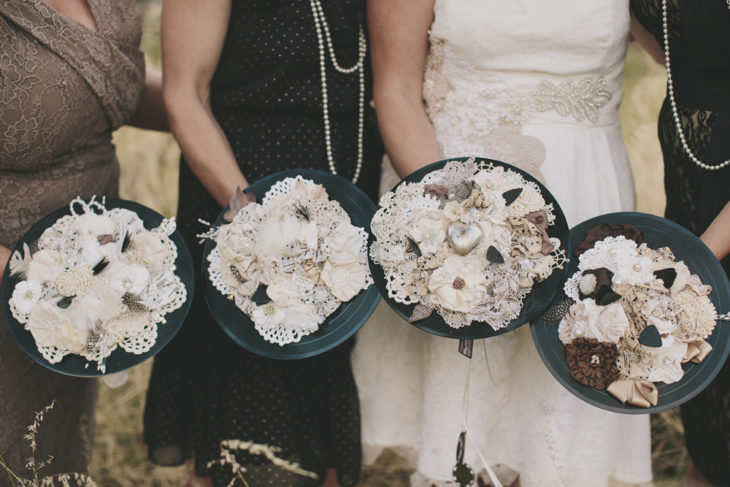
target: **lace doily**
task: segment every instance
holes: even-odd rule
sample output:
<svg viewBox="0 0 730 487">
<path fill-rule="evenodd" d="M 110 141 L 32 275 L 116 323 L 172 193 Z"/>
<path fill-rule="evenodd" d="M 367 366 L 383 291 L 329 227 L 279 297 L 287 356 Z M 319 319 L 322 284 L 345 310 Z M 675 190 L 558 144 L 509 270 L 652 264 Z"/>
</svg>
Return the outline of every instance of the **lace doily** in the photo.
<svg viewBox="0 0 730 487">
<path fill-rule="evenodd" d="M 708 296 L 711 290 L 710 286 L 702 284 L 698 276 L 691 274 L 684 262 L 677 261 L 669 248 L 651 249 L 646 245 L 620 235 L 604 237 L 580 255 L 577 272 L 566 281 L 564 288 L 566 295 L 576 301 L 559 324 L 559 340 L 566 346 L 578 340 L 594 340 L 598 343 L 616 345 L 619 353 L 614 362 L 619 372 L 619 381 L 642 381 L 672 383 L 681 380 L 684 373 L 681 365 L 690 360 L 697 362 L 703 360 L 688 352 L 690 345 L 699 349 L 712 348 L 703 340 L 709 337 L 715 327 L 718 315 Z M 648 407 L 646 402 L 639 401 L 636 405 Z M 582 369 L 589 370 L 591 366 L 584 364 Z"/>
<path fill-rule="evenodd" d="M 350 300 L 373 283 L 367 263 L 367 231 L 352 225 L 346 212 L 337 202 L 329 199 L 325 189 L 311 181 L 298 176 L 279 181 L 268 190 L 260 204 L 251 202 L 240 209 L 230 224 L 222 226 L 203 236 L 215 240 L 216 246 L 208 256 L 210 280 L 217 291 L 233 300 L 238 308 L 250 317 L 258 333 L 268 342 L 283 345 L 296 342 L 318 330 L 320 326 L 342 303 Z"/>
<path fill-rule="evenodd" d="M 139 355 L 148 352 L 157 340 L 157 325 L 166 322 L 166 315 L 182 306 L 186 299 L 186 288 L 176 273 L 177 248 L 169 237 L 175 230 L 175 219 L 166 219 L 156 228 L 147 231 L 137 213 L 123 208 L 106 209 L 105 204 L 92 198 L 88 203 L 77 197 L 70 205 L 71 214 L 61 218 L 44 231 L 32 249 L 26 244 L 22 252 L 16 251 L 10 259 L 10 274 L 22 278 L 16 285 L 9 304 L 13 316 L 31 333 L 42 356 L 51 363 L 59 363 L 67 354 L 77 354 L 97 363 L 98 370 L 105 372 L 105 360 L 118 346 L 127 352 Z"/>
<path fill-rule="evenodd" d="M 376 240 L 371 247 L 371 259 L 383 268 L 389 297 L 402 304 L 420 304 L 411 321 L 424 318 L 436 310 L 450 327 L 459 328 L 470 325 L 474 321 L 485 322 L 495 330 L 505 327 L 520 314 L 524 299 L 534 284 L 548 277 L 555 268 L 562 268 L 565 261 L 559 240 L 547 236 L 547 227 L 555 221 L 554 208 L 545 202 L 536 183 L 524 179 L 519 173 L 491 164 L 478 164 L 472 159 L 466 162 L 456 161 L 448 162 L 443 168 L 429 173 L 419 182 L 406 182 L 381 198 L 380 207 L 373 218 L 371 228 Z"/>
</svg>

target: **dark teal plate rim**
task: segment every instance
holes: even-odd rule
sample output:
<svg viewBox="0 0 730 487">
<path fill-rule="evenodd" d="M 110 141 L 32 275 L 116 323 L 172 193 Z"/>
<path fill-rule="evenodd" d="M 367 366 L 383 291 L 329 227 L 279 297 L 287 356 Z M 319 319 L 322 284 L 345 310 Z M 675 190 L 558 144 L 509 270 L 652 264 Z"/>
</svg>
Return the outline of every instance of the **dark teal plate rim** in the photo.
<svg viewBox="0 0 730 487">
<path fill-rule="evenodd" d="M 520 315 L 503 328 L 495 331 L 487 323 L 475 322 L 466 327 L 455 329 L 446 324 L 438 313 L 433 313 L 430 317 L 411 324 L 419 329 L 438 336 L 456 339 L 477 339 L 494 337 L 513 331 L 541 314 L 553 300 L 560 290 L 567 275 L 564 270 L 557 269 L 553 272 L 549 278 L 536 284 L 525 298 Z M 558 202 L 545 186 L 528 173 L 507 163 L 489 158 L 475 157 L 474 161 L 489 163 L 517 172 L 527 180 L 537 184 L 546 203 L 554 205 L 555 223 L 548 228 L 549 235 L 560 239 L 562 249 L 567 250 L 569 246 L 569 227 Z M 402 304 L 389 297 L 382 267 L 374 263 L 371 258 L 370 267 L 374 280 L 384 299 L 396 313 L 407 322 L 416 306 Z M 471 157 L 459 157 L 435 162 L 416 170 L 391 189 L 395 191 L 397 187 L 405 182 L 419 182 L 430 172 L 443 168 L 448 162 L 457 161 L 466 162 Z"/>
<path fill-rule="evenodd" d="M 627 414 L 643 414 L 656 413 L 676 407 L 686 402 L 704 390 L 721 370 L 730 352 L 730 323 L 720 321 L 707 341 L 713 346 L 713 350 L 701 364 L 688 363 L 683 366 L 685 373 L 681 380 L 672 384 L 656 383 L 658 394 L 657 406 L 646 408 L 622 404 L 607 392 L 587 387 L 572 379 L 569 373 L 562 344 L 558 339 L 558 324 L 549 324 L 539 319 L 531 323 L 531 333 L 538 352 L 548 370 L 563 386 L 580 399 L 592 405 L 608 411 Z M 645 241 L 651 248 L 669 246 L 678 260 L 683 260 L 694 274 L 699 275 L 703 283 L 711 285 L 713 289 L 710 298 L 719 313 L 730 311 L 730 283 L 721 265 L 706 245 L 693 234 L 681 226 L 669 220 L 653 215 L 635 212 L 618 212 L 592 218 L 574 227 L 571 231 L 571 260 L 567 267 L 570 277 L 577 269 L 578 259 L 572 254 L 574 246 L 584 240 L 588 230 L 602 223 L 619 224 L 631 224 L 644 231 Z M 562 291 L 556 300 L 564 299 Z"/>
<path fill-rule="evenodd" d="M 36 346 L 32 334 L 14 318 L 9 308 L 9 303 L 13 290 L 19 279 L 9 276 L 9 265 L 4 271 L 0 295 L 3 318 L 12 338 L 25 353 L 37 363 L 53 371 L 66 375 L 80 377 L 94 377 L 106 375 L 125 370 L 141 363 L 157 354 L 172 340 L 181 327 L 190 309 L 194 288 L 194 268 L 191 255 L 180 233 L 176 230 L 170 237 L 177 248 L 176 273 L 186 287 L 187 298 L 181 307 L 166 315 L 166 323 L 157 324 L 158 336 L 154 346 L 148 352 L 138 355 L 127 352 L 120 348 L 113 351 L 105 361 L 106 369 L 104 373 L 98 371 L 96 362 L 90 362 L 81 356 L 73 354 L 67 355 L 58 363 L 51 364 L 41 355 Z M 150 208 L 132 201 L 106 197 L 106 209 L 121 208 L 133 211 L 140 217 L 147 229 L 158 227 L 164 217 Z M 32 244 L 41 236 L 43 232 L 63 216 L 71 214 L 68 205 L 54 211 L 32 226 L 15 247 L 15 250 L 21 250 L 24 243 Z"/>
<path fill-rule="evenodd" d="M 373 285 L 362 291 L 351 300 L 343 304 L 331 315 L 326 319 L 317 332 L 303 337 L 299 342 L 287 344 L 282 346 L 268 342 L 257 332 L 251 319 L 230 300 L 215 288 L 209 278 L 207 257 L 213 249 L 214 242 L 207 240 L 204 246 L 201 272 L 205 299 L 211 314 L 216 322 L 233 341 L 246 350 L 266 358 L 282 360 L 294 360 L 312 357 L 321 354 L 341 344 L 354 335 L 365 323 L 375 310 L 380 298 L 377 288 Z M 370 225 L 370 221 L 375 212 L 375 204 L 362 190 L 344 178 L 324 171 L 311 169 L 292 169 L 271 174 L 256 181 L 245 190 L 254 194 L 259 202 L 270 188 L 277 182 L 289 177 L 301 176 L 325 187 L 330 198 L 338 202 L 349 215 L 353 224 L 368 230 Z M 219 215 L 214 225 L 221 226 L 226 208 Z"/>
</svg>

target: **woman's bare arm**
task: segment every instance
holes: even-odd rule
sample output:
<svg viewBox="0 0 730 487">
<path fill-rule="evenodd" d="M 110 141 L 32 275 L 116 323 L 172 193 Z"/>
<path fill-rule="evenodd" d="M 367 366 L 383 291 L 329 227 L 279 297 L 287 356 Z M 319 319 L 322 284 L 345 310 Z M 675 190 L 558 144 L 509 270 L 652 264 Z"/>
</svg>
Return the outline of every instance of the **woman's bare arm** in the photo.
<svg viewBox="0 0 730 487">
<path fill-rule="evenodd" d="M 428 31 L 433 20 L 433 0 L 368 0 L 368 17 L 374 78 L 374 99 L 380 130 L 389 156 L 398 174 L 402 177 L 427 164 L 440 159 L 441 155 L 433 128 L 424 109 L 422 94 L 423 73 L 426 54 L 428 49 Z"/>
<path fill-rule="evenodd" d="M 727 203 L 726 205 L 703 234 L 701 238 L 708 246 L 720 261 L 730 255 L 730 203 Z"/>
<path fill-rule="evenodd" d="M 163 95 L 170 127 L 182 150 L 186 161 L 200 181 L 218 202 L 224 207 L 237 187 L 245 188 L 249 184 L 237 165 L 234 155 L 222 129 L 213 116 L 209 101 L 210 83 L 218 63 L 228 26 L 232 0 L 164 0 L 162 15 Z"/>
</svg>

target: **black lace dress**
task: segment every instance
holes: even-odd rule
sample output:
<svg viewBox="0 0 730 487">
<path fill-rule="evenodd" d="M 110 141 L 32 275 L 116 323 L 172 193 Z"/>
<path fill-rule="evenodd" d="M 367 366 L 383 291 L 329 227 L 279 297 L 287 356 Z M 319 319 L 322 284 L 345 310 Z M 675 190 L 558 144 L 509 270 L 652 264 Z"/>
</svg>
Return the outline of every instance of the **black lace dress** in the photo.
<svg viewBox="0 0 730 487">
<path fill-rule="evenodd" d="M 212 475 L 215 485 L 226 485 L 231 479 L 230 469 L 205 466 L 218 455 L 220 440 L 239 439 L 283 448 L 278 455 L 320 475 L 321 480 L 328 467 L 336 467 L 341 486 L 353 486 L 359 478 L 361 457 L 359 402 L 350 364 L 351 342 L 315 358 L 292 361 L 275 361 L 253 355 L 231 341 L 211 319 L 202 296 L 199 278 L 192 311 L 179 335 L 155 360 L 146 404 L 144 433 L 151 460 L 161 465 L 176 465 L 193 453 L 198 475 Z M 323 129 L 319 53 L 310 1 L 304 0 L 235 0 L 221 57 L 211 85 L 211 107 L 226 135 L 244 175 L 250 182 L 283 169 L 310 168 L 328 170 Z M 359 87 L 357 74 L 343 75 L 334 71 L 328 58 L 327 79 L 333 150 L 339 175 L 352 179 L 357 158 L 357 110 Z M 221 209 L 184 163 L 181 167 L 178 225 L 200 267 L 202 248 L 195 235 L 206 229 L 197 218 L 214 221 Z M 353 0 L 321 0 L 340 65 L 349 67 L 357 60 L 358 26 L 364 17 L 360 2 Z M 249 471 L 244 475 L 249 485 L 306 486 L 323 483 L 285 472 L 262 457 L 239 455 L 237 460 Z M 377 194 L 382 149 L 372 108 L 366 107 L 364 162 L 358 185 L 374 198 Z"/>
<path fill-rule="evenodd" d="M 679 110 L 681 124 L 689 146 L 701 161 L 713 165 L 730 157 L 730 9 L 725 0 L 668 0 L 668 23 L 670 39 L 670 51 L 675 95 Z M 701 234 L 730 199 L 730 166 L 718 171 L 707 171 L 696 166 L 685 153 L 678 136 L 669 102 L 665 100 L 659 116 L 659 135 L 665 162 L 666 217 L 679 223 L 697 234 Z M 730 485 L 730 362 L 728 362 L 713 383 L 697 397 L 681 407 L 687 447 L 694 462 L 713 485 Z M 661 0 L 631 0 L 632 9 L 639 20 L 663 46 Z M 730 273 L 730 257 L 723 261 L 726 272 Z"/>
</svg>

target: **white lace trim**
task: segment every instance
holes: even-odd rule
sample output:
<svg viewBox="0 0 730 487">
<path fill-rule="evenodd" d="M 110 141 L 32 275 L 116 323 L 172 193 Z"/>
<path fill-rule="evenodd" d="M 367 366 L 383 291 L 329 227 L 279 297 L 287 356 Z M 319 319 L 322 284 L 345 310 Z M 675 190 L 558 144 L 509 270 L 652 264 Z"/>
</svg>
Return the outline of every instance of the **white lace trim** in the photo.
<svg viewBox="0 0 730 487">
<path fill-rule="evenodd" d="M 236 306 L 251 318 L 258 333 L 268 342 L 283 345 L 299 342 L 302 338 L 318 330 L 319 326 L 344 302 L 350 300 L 373 283 L 367 263 L 367 231 L 352 225 L 348 215 L 336 201 L 329 200 L 323 187 L 298 176 L 279 181 L 268 190 L 260 204 L 252 203 L 243 207 L 231 223 L 214 230 L 205 237 L 215 239 L 216 246 L 208 256 L 210 281 L 220 293 L 234 300 Z M 260 286 L 266 286 L 267 302 L 257 304 L 255 295 Z"/>
<path fill-rule="evenodd" d="M 87 203 L 78 198 L 70 203 L 71 214 L 61 218 L 43 232 L 32 253 L 28 247 L 13 256 L 12 272 L 27 278 L 16 285 L 10 304 L 12 315 L 32 333 L 42 356 L 51 363 L 59 363 L 67 354 L 78 354 L 90 361 L 97 362 L 98 371 L 105 372 L 105 359 L 118 347 L 137 355 L 148 352 L 155 344 L 157 337 L 157 325 L 165 323 L 167 314 L 181 307 L 186 299 L 186 288 L 176 273 L 177 248 L 169 237 L 175 230 L 175 219 L 164 219 L 157 228 L 146 230 L 142 221 L 133 211 L 119 208 L 107 210 L 103 203 L 93 199 Z M 103 260 L 107 265 L 95 275 L 91 269 Z M 26 289 L 37 284 L 41 291 L 35 296 Z"/>
</svg>

